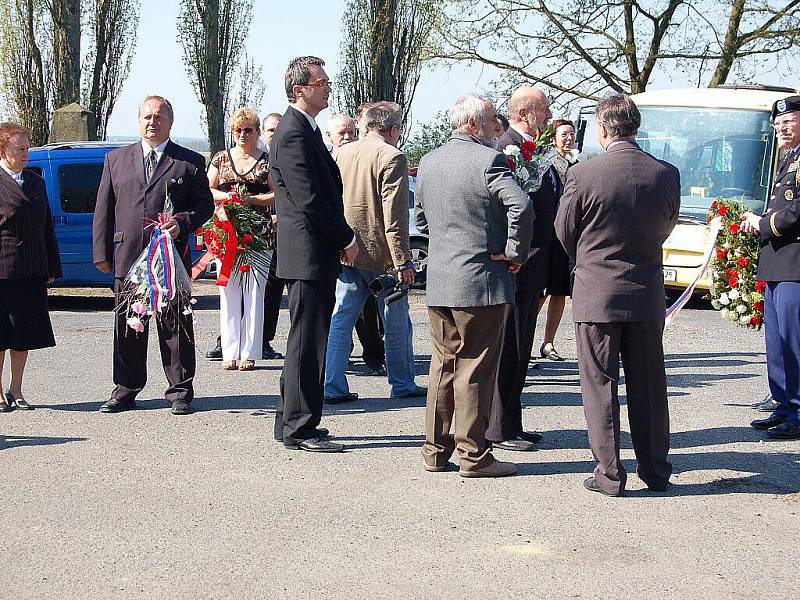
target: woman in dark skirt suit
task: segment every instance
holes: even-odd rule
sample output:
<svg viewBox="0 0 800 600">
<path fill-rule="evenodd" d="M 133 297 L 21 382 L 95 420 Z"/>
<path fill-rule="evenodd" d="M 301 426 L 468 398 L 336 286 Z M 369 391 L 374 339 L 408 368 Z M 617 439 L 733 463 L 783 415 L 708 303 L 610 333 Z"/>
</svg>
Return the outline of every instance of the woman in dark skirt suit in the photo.
<svg viewBox="0 0 800 600">
<path fill-rule="evenodd" d="M 2 389 L 2 376 L 6 350 L 10 351 L 10 385 L 0 401 L 0 412 L 7 412 L 16 408 L 28 410 L 34 408 L 24 400 L 22 390 L 23 374 L 29 350 L 55 346 L 55 341 L 49 316 L 47 298 L 47 283 L 62 276 L 61 264 L 44 182 L 39 175 L 27 168 L 30 132 L 26 128 L 14 123 L 0 123 L 0 389 Z"/>
<path fill-rule="evenodd" d="M 556 361 L 563 360 L 554 346 L 555 336 L 565 309 L 566 297 L 571 295 L 571 267 L 569 259 L 563 247 L 557 238 L 553 237 L 549 275 L 545 295 L 539 301 L 540 311 L 547 297 L 549 297 L 544 339 L 540 351 L 541 357 Z M 567 170 L 577 162 L 574 151 L 575 143 L 575 129 L 572 123 L 566 120 L 554 120 L 553 124 L 554 130 L 554 143 L 558 153 L 553 165 L 560 181 L 560 189 L 563 193 Z"/>
</svg>

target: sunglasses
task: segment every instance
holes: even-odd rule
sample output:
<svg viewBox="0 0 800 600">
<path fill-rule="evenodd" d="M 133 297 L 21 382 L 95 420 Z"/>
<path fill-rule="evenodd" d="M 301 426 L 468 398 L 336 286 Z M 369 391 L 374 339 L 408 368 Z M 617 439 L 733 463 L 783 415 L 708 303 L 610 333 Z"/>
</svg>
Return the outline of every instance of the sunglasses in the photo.
<svg viewBox="0 0 800 600">
<path fill-rule="evenodd" d="M 326 79 L 321 79 L 314 82 L 309 82 L 304 86 L 321 88 L 324 87 L 333 87 L 333 81 Z"/>
<path fill-rule="evenodd" d="M 232 132 L 236 135 L 244 134 L 246 135 L 250 135 L 254 133 L 255 129 L 251 127 L 247 127 L 243 128 L 234 128 Z"/>
</svg>

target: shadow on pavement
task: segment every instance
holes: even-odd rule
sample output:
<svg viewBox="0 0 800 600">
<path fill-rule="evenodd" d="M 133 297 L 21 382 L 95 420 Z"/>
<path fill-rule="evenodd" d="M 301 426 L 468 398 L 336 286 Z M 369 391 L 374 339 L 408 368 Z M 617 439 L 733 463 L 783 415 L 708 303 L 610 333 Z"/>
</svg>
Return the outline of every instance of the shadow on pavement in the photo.
<svg viewBox="0 0 800 600">
<path fill-rule="evenodd" d="M 421 447 L 424 441 L 424 435 L 397 435 L 375 436 L 336 436 L 334 431 L 333 441 L 345 443 L 348 450 L 362 450 L 374 448 L 392 448 L 415 447 Z"/>
<path fill-rule="evenodd" d="M 43 446 L 56 445 L 74 442 L 88 441 L 88 438 L 78 437 L 44 437 L 22 436 L 0 436 L 0 450 L 17 447 L 32 446 Z"/>
</svg>

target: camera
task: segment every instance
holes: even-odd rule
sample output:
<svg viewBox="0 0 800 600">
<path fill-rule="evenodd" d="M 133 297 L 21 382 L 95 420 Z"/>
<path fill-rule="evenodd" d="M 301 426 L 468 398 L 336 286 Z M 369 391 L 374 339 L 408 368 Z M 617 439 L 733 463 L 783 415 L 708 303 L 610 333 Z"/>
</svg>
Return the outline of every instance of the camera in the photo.
<svg viewBox="0 0 800 600">
<path fill-rule="evenodd" d="M 393 290 L 385 297 L 385 303 L 388 305 L 398 300 L 408 293 L 410 285 L 399 278 L 396 269 L 391 269 L 386 273 L 377 277 L 369 283 L 369 291 L 376 297 L 388 290 Z"/>
</svg>

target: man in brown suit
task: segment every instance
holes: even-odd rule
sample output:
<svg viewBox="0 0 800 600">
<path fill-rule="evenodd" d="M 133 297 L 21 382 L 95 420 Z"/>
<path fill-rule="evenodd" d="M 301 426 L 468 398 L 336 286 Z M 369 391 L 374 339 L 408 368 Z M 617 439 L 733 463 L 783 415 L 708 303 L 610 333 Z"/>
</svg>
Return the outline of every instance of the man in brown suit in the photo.
<svg viewBox="0 0 800 600">
<path fill-rule="evenodd" d="M 620 459 L 620 428 L 618 390 L 620 356 L 624 367 L 629 421 L 639 477 L 651 490 L 665 491 L 673 468 L 666 458 L 669 450 L 669 420 L 662 339 L 665 309 L 661 246 L 676 224 L 680 201 L 680 176 L 677 168 L 646 153 L 634 142 L 640 123 L 640 113 L 629 96 L 616 95 L 597 104 L 598 140 L 607 153 L 570 168 L 555 224 L 556 233 L 576 267 L 572 310 L 575 323 L 580 379 L 591 450 L 597 463 L 594 474 L 583 483 L 587 489 L 611 496 L 622 496 L 627 476 Z"/>
<path fill-rule="evenodd" d="M 370 296 L 370 283 L 377 277 L 392 269 L 397 278 L 409 285 L 415 281 L 410 249 L 408 215 L 408 168 L 405 156 L 397 147 L 402 129 L 403 110 L 397 103 L 377 102 L 364 111 L 366 134 L 361 140 L 339 146 L 335 152 L 335 159 L 342 175 L 345 218 L 356 234 L 359 252 L 354 261 L 342 267 L 336 286 L 336 301 L 327 344 L 325 388 L 325 402 L 332 403 L 353 400 L 358 397 L 349 391 L 345 375 L 353 328 L 359 313 Z M 411 325 L 407 297 L 403 296 L 388 304 L 384 301 L 391 292 L 387 290 L 378 295 L 378 309 L 385 328 L 385 361 L 392 397 L 400 398 L 424 395 L 427 390 L 415 384 Z"/>
<path fill-rule="evenodd" d="M 98 193 L 93 226 L 94 263 L 101 272 L 115 272 L 115 293 L 119 293 L 124 278 L 149 241 L 151 229 L 146 229 L 146 219 L 155 220 L 164 207 L 167 187 L 174 207 L 173 215 L 164 228 L 174 239 L 176 250 L 190 269 L 188 242 L 190 233 L 206 222 L 213 212 L 213 202 L 202 156 L 170 141 L 169 136 L 174 117 L 171 103 L 159 96 L 149 96 L 139 108 L 140 142 L 107 153 Z M 172 414 L 188 414 L 194 393 L 192 383 L 195 372 L 195 361 L 192 316 L 180 314 L 175 306 L 157 321 L 162 362 L 169 384 L 164 397 L 172 403 Z M 115 413 L 135 408 L 135 397 L 145 385 L 147 376 L 146 359 L 148 331 L 138 334 L 127 328 L 125 314 L 117 313 L 115 321 L 113 371 L 114 389 L 110 400 L 101 406 L 100 412 Z"/>
</svg>

